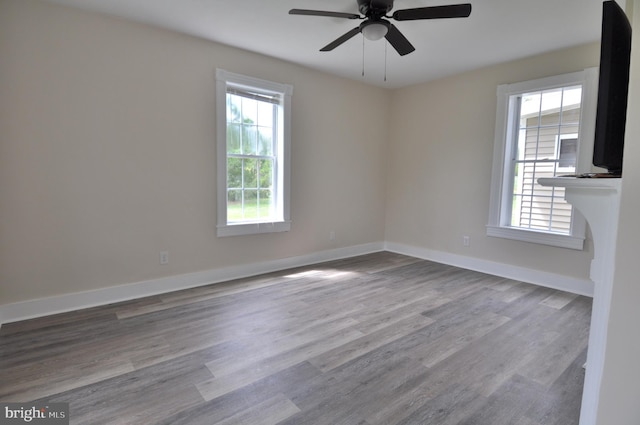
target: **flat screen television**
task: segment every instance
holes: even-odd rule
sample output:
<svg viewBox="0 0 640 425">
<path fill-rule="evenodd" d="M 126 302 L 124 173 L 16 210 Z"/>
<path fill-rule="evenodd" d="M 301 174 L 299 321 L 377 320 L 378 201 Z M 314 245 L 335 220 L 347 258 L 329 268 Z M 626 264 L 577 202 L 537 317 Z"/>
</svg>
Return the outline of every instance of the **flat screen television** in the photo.
<svg viewBox="0 0 640 425">
<path fill-rule="evenodd" d="M 631 48 L 631 25 L 624 11 L 614 0 L 603 1 L 603 9 L 601 51 L 599 74 L 599 83 L 593 156 L 593 165 L 607 169 L 608 173 L 616 176 L 622 174 L 623 153 L 626 118 Z"/>
</svg>

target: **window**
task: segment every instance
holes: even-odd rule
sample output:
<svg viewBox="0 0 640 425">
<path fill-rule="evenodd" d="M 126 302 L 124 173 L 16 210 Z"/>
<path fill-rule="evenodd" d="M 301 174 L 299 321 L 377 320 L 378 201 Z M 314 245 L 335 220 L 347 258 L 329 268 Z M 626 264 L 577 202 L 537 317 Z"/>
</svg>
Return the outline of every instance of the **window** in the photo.
<svg viewBox="0 0 640 425">
<path fill-rule="evenodd" d="M 561 173 L 575 173 L 577 160 L 577 143 L 578 141 L 577 134 L 560 134 L 556 136 L 556 155 L 558 162 L 557 171 Z"/>
<path fill-rule="evenodd" d="M 217 235 L 222 236 L 288 231 L 290 227 L 289 208 L 289 195 L 290 105 L 293 86 L 266 81 L 217 69 L 216 103 L 217 111 L 217 156 L 218 178 L 217 211 L 218 216 Z"/>
<path fill-rule="evenodd" d="M 576 249 L 583 249 L 585 221 L 564 199 L 564 189 L 540 186 L 537 182 L 540 177 L 551 177 L 589 171 L 592 151 L 597 93 L 597 69 L 590 69 L 580 72 L 519 83 L 499 86 L 490 211 L 487 235 Z"/>
</svg>

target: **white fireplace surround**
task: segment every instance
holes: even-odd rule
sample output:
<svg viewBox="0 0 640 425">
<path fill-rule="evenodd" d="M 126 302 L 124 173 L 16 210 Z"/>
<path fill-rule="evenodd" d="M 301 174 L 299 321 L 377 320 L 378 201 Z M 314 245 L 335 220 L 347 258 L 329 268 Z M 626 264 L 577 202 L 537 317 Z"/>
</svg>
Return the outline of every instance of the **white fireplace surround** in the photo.
<svg viewBox="0 0 640 425">
<path fill-rule="evenodd" d="M 594 284 L 594 291 L 585 379 L 579 425 L 596 425 L 599 395 L 604 365 L 607 333 L 614 275 L 615 255 L 622 179 L 618 178 L 582 178 L 558 177 L 556 178 L 542 178 L 537 180 L 542 186 L 565 187 L 565 199 L 577 209 L 585 218 L 591 229 L 594 245 L 594 257 L 591 263 L 590 277 Z"/>
</svg>

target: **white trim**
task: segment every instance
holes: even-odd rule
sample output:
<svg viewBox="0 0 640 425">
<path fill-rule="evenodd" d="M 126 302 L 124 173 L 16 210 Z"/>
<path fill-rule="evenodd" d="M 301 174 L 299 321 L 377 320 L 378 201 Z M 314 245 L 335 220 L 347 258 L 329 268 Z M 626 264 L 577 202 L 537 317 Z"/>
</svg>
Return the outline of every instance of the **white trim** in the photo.
<svg viewBox="0 0 640 425">
<path fill-rule="evenodd" d="M 449 265 L 528 283 L 586 296 L 593 297 L 594 291 L 594 283 L 588 279 L 580 279 L 562 275 L 527 268 L 470 257 L 403 244 L 387 242 L 384 247 L 388 251 Z"/>
<path fill-rule="evenodd" d="M 220 237 L 267 233 L 286 232 L 290 230 L 291 225 L 291 221 L 283 221 L 281 222 L 259 222 L 251 223 L 233 224 L 218 226 L 217 229 L 217 236 Z"/>
<path fill-rule="evenodd" d="M 283 94 L 287 96 L 292 96 L 293 92 L 293 85 L 279 83 L 257 78 L 236 73 L 231 72 L 221 69 L 216 69 L 216 79 L 247 87 L 254 89 L 263 89 L 266 94 Z"/>
<path fill-rule="evenodd" d="M 527 81 L 501 85 L 509 95 L 534 91 L 548 90 L 572 85 L 573 84 L 583 84 L 589 73 L 596 71 L 596 73 L 598 68 L 589 68 L 584 70 L 575 72 L 541 78 Z"/>
<path fill-rule="evenodd" d="M 243 265 L 225 267 L 198 272 L 160 278 L 139 282 L 111 287 L 13 303 L 0 306 L 0 324 L 13 322 L 93 307 L 150 296 L 247 277 L 318 263 L 352 257 L 382 251 L 384 247 L 384 242 L 378 242 L 316 252 L 304 255 Z"/>
<path fill-rule="evenodd" d="M 583 250 L 585 238 L 561 234 L 510 227 L 492 226 L 487 226 L 487 236 L 496 237 L 527 242 L 578 250 Z"/>
</svg>

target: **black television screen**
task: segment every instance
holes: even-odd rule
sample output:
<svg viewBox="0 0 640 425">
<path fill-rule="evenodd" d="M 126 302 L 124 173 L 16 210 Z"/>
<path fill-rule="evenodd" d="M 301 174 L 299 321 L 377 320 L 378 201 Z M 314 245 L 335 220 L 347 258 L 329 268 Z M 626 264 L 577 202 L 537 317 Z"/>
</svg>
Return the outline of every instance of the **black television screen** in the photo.
<svg viewBox="0 0 640 425">
<path fill-rule="evenodd" d="M 622 167 L 628 91 L 631 43 L 631 26 L 625 13 L 615 1 L 611 0 L 603 2 L 603 9 L 602 30 L 598 96 L 593 156 L 593 165 L 607 169 L 610 174 L 621 175 Z"/>
</svg>

